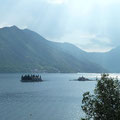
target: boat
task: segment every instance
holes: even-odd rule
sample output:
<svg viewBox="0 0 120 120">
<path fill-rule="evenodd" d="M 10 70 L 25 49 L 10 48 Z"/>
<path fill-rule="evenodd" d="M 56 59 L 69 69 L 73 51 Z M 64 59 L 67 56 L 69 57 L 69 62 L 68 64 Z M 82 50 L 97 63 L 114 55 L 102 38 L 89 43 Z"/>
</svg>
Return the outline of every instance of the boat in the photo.
<svg viewBox="0 0 120 120">
<path fill-rule="evenodd" d="M 22 75 L 21 78 L 21 82 L 42 82 L 43 81 L 41 77 L 42 76 L 36 75 Z"/>
</svg>

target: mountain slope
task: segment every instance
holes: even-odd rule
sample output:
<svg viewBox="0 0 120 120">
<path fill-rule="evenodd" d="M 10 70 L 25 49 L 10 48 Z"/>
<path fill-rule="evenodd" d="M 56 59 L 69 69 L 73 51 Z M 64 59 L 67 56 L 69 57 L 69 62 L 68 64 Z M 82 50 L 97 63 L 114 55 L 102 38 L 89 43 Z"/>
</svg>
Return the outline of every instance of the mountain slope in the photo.
<svg viewBox="0 0 120 120">
<path fill-rule="evenodd" d="M 70 50 L 71 49 L 70 46 L 73 47 L 73 45 L 68 44 L 64 44 L 53 42 L 51 42 L 47 40 L 38 34 L 30 30 L 26 29 L 22 30 L 16 27 L 17 26 L 14 26 L 10 27 L 0 28 L 0 72 L 47 72 L 101 72 L 105 71 L 103 68 L 98 65 L 88 61 L 82 58 L 80 59 L 78 59 L 79 54 L 73 55 L 72 51 L 69 51 L 67 49 L 66 45 L 68 45 L 69 49 Z M 79 48 L 75 47 L 73 48 L 78 50 Z M 85 52 L 83 51 L 82 51 L 83 53 Z"/>
<path fill-rule="evenodd" d="M 108 70 L 110 71 L 108 72 L 115 72 L 113 73 L 118 72 L 120 72 L 120 52 L 119 54 L 120 50 L 120 46 L 116 48 L 115 48 L 108 52 L 104 53 L 89 53 L 87 56 L 87 58 L 91 58 L 88 60 L 95 62 L 99 64 Z"/>
</svg>

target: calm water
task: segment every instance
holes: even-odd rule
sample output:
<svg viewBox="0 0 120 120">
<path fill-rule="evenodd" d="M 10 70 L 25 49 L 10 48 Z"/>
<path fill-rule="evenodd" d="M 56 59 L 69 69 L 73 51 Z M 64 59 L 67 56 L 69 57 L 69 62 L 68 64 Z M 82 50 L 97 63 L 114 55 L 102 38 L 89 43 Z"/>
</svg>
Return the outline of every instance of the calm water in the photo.
<svg viewBox="0 0 120 120">
<path fill-rule="evenodd" d="M 96 83 L 95 81 L 87 82 L 69 81 L 77 78 L 82 75 L 87 77 L 91 79 L 95 79 L 97 77 L 96 76 L 100 77 L 100 74 L 41 74 L 42 78 L 46 81 L 38 83 L 21 83 L 20 80 L 21 74 L 0 74 L 0 120 L 80 120 L 80 116 L 84 115 L 83 114 L 81 108 L 81 106 L 82 94 L 87 91 L 91 91 L 92 92 L 94 88 Z M 110 74 L 113 76 L 120 76 L 119 74 Z"/>
</svg>

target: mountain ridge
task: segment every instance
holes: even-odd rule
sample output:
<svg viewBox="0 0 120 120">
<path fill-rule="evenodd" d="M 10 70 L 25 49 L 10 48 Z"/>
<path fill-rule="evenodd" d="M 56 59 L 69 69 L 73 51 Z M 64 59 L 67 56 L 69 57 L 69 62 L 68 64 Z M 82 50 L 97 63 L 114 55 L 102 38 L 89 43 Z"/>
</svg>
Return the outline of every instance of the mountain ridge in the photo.
<svg viewBox="0 0 120 120">
<path fill-rule="evenodd" d="M 86 52 L 82 50 L 71 44 L 65 43 L 61 43 L 49 41 L 37 33 L 28 29 L 20 29 L 16 26 L 11 26 L 13 27 L 8 27 L 0 28 L 0 72 L 104 72 L 106 71 L 103 67 L 88 60 L 84 57 L 83 57 Z M 74 52 L 76 52 L 76 56 L 75 57 Z M 81 55 L 80 59 L 79 55 Z"/>
<path fill-rule="evenodd" d="M 120 47 L 120 46 L 117 47 L 107 52 L 103 53 L 91 53 L 87 55 L 87 58 L 90 58 L 90 61 L 95 62 L 101 65 L 102 66 L 104 66 L 104 68 L 108 69 L 110 73 L 119 73 L 120 71 L 120 61 L 119 63 L 120 59 L 120 53 L 119 55 Z"/>
</svg>

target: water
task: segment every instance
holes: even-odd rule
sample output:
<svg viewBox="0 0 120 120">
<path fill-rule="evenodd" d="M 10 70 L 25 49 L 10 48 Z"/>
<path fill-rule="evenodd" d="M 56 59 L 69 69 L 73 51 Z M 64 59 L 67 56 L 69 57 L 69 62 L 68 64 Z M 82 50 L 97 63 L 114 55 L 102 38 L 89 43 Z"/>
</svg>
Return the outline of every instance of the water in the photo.
<svg viewBox="0 0 120 120">
<path fill-rule="evenodd" d="M 21 74 L 0 74 L 0 120 L 80 120 L 80 117 L 84 115 L 81 109 L 82 94 L 87 91 L 89 91 L 93 92 L 94 86 L 95 88 L 96 81 L 88 81 L 82 82 L 76 81 L 72 81 L 70 80 L 76 79 L 80 76 L 82 75 L 87 77 L 91 79 L 95 79 L 97 75 L 99 78 L 101 74 L 49 74 L 44 73 L 40 74 L 45 81 L 44 82 L 34 83 L 21 83 L 20 80 Z M 110 74 L 113 76 L 120 76 L 119 74 Z"/>
</svg>

